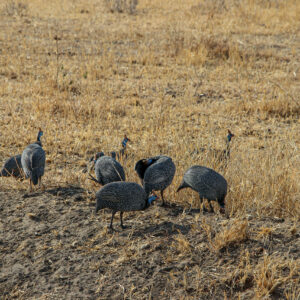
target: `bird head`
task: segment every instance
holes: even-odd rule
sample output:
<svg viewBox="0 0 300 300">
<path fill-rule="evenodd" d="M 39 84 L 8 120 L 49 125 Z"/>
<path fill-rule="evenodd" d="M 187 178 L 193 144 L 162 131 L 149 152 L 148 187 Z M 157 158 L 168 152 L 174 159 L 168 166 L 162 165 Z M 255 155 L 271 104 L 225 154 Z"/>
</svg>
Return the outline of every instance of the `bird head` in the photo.
<svg viewBox="0 0 300 300">
<path fill-rule="evenodd" d="M 150 159 L 143 159 L 142 161 L 145 166 L 149 166 L 152 162 L 154 160 Z"/>
<path fill-rule="evenodd" d="M 222 202 L 218 202 L 220 206 L 220 213 L 224 214 L 225 212 L 225 204 L 224 199 Z"/>
<path fill-rule="evenodd" d="M 102 151 L 97 153 L 94 155 L 94 161 L 95 161 L 99 158 L 105 155 L 104 154 Z"/>
<path fill-rule="evenodd" d="M 232 133 L 230 133 L 232 132 L 228 129 L 227 141 L 230 142 L 232 138 L 233 136 L 234 138 L 234 134 Z"/>
<path fill-rule="evenodd" d="M 116 153 L 117 152 L 113 151 L 110 153 L 112 158 L 115 159 L 116 159 Z"/>
<path fill-rule="evenodd" d="M 39 128 L 38 137 L 37 135 L 37 140 L 40 141 L 40 139 L 43 135 L 43 130 L 42 132 L 41 128 Z"/>
<path fill-rule="evenodd" d="M 125 148 L 126 148 L 127 143 L 132 141 L 127 137 L 126 133 L 124 136 L 124 139 L 122 141 L 122 147 Z"/>
<path fill-rule="evenodd" d="M 150 206 L 153 202 L 154 201 L 158 199 L 159 198 L 154 192 L 153 190 L 152 192 L 148 199 L 148 205 Z"/>
</svg>

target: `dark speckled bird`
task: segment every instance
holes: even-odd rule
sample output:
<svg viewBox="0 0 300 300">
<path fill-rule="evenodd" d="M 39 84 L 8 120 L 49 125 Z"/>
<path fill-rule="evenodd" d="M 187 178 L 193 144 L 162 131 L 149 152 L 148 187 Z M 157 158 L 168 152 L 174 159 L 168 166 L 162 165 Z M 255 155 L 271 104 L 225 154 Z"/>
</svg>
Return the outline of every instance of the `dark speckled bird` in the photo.
<svg viewBox="0 0 300 300">
<path fill-rule="evenodd" d="M 142 181 L 144 189 L 148 193 L 153 190 L 156 191 L 161 191 L 162 202 L 163 201 L 162 205 L 166 204 L 165 203 L 163 195 L 164 190 L 171 184 L 175 174 L 176 168 L 171 158 L 167 156 L 156 156 L 145 159 L 142 159 L 137 162 L 135 166 L 135 170 Z"/>
<path fill-rule="evenodd" d="M 41 138 L 42 134 L 43 136 L 43 132 L 40 128 L 39 130 L 36 142 L 27 146 L 23 152 L 21 158 L 21 162 L 22 166 L 25 176 L 25 178 L 29 178 L 30 182 L 30 191 L 32 191 L 32 184 L 37 186 L 38 182 L 40 187 L 41 187 L 41 178 L 44 174 L 45 163 L 46 157 L 45 152 L 42 147 Z"/>
<path fill-rule="evenodd" d="M 108 156 L 102 156 L 95 160 L 95 172 L 96 178 L 94 178 L 90 173 L 90 179 L 102 185 L 105 185 L 112 182 L 121 181 L 125 181 L 125 173 L 123 168 L 122 165 L 113 158 Z"/>
<path fill-rule="evenodd" d="M 7 177 L 12 176 L 16 178 L 23 178 L 23 174 L 21 162 L 21 154 L 14 156 L 6 160 L 0 172 L 0 176 Z"/>
<path fill-rule="evenodd" d="M 214 211 L 210 201 L 217 201 L 221 208 L 221 212 L 224 212 L 225 206 L 225 199 L 227 192 L 227 182 L 223 176 L 216 172 L 212 169 L 202 166 L 193 166 L 184 173 L 183 180 L 177 191 L 177 192 L 181 190 L 188 187 L 199 193 L 201 204 L 203 201 L 203 199 L 208 199 L 211 210 Z"/>
<path fill-rule="evenodd" d="M 104 208 L 108 208 L 112 209 L 112 215 L 111 219 L 110 228 L 113 229 L 113 219 L 116 212 L 120 210 L 120 224 L 122 228 L 125 228 L 123 224 L 123 219 L 122 219 L 124 211 L 135 211 L 144 210 L 148 208 L 154 200 L 158 198 L 155 194 L 150 196 L 145 191 L 139 184 L 132 182 L 114 182 L 106 185 L 102 188 L 96 193 L 96 206 L 95 213 Z"/>
</svg>

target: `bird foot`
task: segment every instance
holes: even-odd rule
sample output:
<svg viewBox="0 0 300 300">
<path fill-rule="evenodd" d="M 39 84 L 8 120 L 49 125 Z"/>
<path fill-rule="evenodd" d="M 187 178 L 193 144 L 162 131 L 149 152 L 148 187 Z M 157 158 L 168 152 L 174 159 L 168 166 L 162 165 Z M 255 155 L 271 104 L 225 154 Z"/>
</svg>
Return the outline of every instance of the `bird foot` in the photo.
<svg viewBox="0 0 300 300">
<path fill-rule="evenodd" d="M 112 226 L 108 226 L 108 232 L 110 233 L 114 233 L 115 230 L 114 229 Z"/>
<path fill-rule="evenodd" d="M 129 228 L 127 227 L 129 226 L 121 225 L 119 226 L 123 229 Z"/>
</svg>

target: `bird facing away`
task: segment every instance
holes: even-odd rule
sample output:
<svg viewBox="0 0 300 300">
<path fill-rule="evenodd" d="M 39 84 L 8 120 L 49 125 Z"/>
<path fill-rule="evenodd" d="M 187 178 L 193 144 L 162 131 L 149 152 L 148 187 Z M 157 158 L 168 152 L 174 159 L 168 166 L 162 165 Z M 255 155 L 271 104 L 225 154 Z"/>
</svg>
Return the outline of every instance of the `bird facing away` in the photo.
<svg viewBox="0 0 300 300">
<path fill-rule="evenodd" d="M 135 166 L 135 170 L 142 181 L 145 190 L 148 195 L 152 190 L 157 191 L 161 191 L 162 202 L 163 201 L 162 205 L 165 205 L 163 194 L 164 190 L 171 184 L 175 174 L 176 168 L 171 158 L 167 156 L 156 156 L 145 159 L 142 159 L 137 162 Z"/>
<path fill-rule="evenodd" d="M 148 208 L 155 199 L 159 198 L 155 195 L 149 196 L 145 191 L 139 184 L 132 182 L 113 182 L 106 185 L 102 188 L 96 193 L 96 206 L 95 213 L 104 208 L 108 208 L 112 209 L 112 215 L 111 219 L 110 228 L 113 229 L 113 219 L 116 212 L 120 210 L 120 226 L 124 229 L 123 221 L 122 219 L 124 211 L 135 211 L 144 210 Z"/>
<path fill-rule="evenodd" d="M 210 201 L 217 201 L 221 208 L 220 212 L 224 212 L 225 206 L 225 199 L 227 192 L 227 182 L 224 177 L 212 169 L 202 166 L 197 166 L 197 165 L 189 168 L 185 173 L 181 184 L 177 190 L 177 192 L 185 188 L 190 188 L 199 193 L 201 204 L 203 201 L 203 199 L 207 199 L 209 203 L 211 210 L 214 211 Z"/>
<path fill-rule="evenodd" d="M 105 185 L 112 182 L 121 181 L 125 181 L 125 173 L 123 168 L 122 165 L 113 158 L 108 156 L 101 156 L 101 157 L 95 160 L 95 172 L 96 178 L 94 178 L 90 173 L 90 179 L 102 185 Z"/>
<path fill-rule="evenodd" d="M 0 172 L 0 178 L 1 176 L 5 177 L 9 177 L 11 176 L 17 178 L 23 178 L 23 174 L 21 162 L 21 154 L 14 156 L 6 160 Z"/>
<path fill-rule="evenodd" d="M 25 178 L 29 178 L 30 182 L 30 191 L 32 191 L 32 184 L 36 186 L 39 182 L 39 187 L 41 187 L 41 178 L 44 174 L 45 163 L 46 157 L 45 152 L 42 147 L 42 144 L 40 139 L 43 134 L 43 132 L 40 128 L 39 130 L 36 142 L 27 146 L 23 152 L 21 158 L 21 162 L 22 166 L 25 176 Z"/>
</svg>

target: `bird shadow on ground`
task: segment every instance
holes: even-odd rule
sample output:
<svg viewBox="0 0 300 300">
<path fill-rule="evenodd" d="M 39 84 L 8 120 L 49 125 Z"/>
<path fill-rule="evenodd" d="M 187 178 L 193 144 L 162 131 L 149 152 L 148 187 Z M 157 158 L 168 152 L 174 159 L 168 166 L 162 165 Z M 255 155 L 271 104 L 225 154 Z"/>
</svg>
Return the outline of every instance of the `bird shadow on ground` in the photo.
<svg viewBox="0 0 300 300">
<path fill-rule="evenodd" d="M 42 196 L 48 193 L 54 196 L 73 196 L 84 192 L 85 191 L 83 188 L 76 186 L 74 186 L 70 185 L 72 186 L 62 187 L 57 187 L 49 189 L 43 191 L 41 190 L 33 192 L 28 192 L 23 195 L 23 198 L 33 198 Z"/>
<path fill-rule="evenodd" d="M 179 215 L 185 213 L 186 215 L 203 214 L 207 214 L 212 213 L 214 212 L 208 211 L 203 211 L 202 209 L 198 208 L 193 208 L 185 206 L 186 207 L 182 206 L 172 203 L 173 204 L 168 203 L 162 208 L 166 208 L 164 209 L 168 210 L 168 215 L 171 216 L 177 217 Z"/>
<path fill-rule="evenodd" d="M 71 186 L 62 187 L 58 187 L 46 190 L 45 192 L 50 194 L 54 196 L 73 196 L 84 192 L 86 191 L 82 188 L 77 186 L 69 185 Z"/>
<path fill-rule="evenodd" d="M 150 234 L 153 236 L 168 236 L 181 233 L 186 234 L 190 231 L 191 227 L 190 225 L 182 225 L 178 224 L 168 221 L 164 221 L 163 223 L 157 224 L 153 224 L 145 228 L 139 229 L 135 231 L 132 235 L 134 237 L 141 237 Z"/>
</svg>

